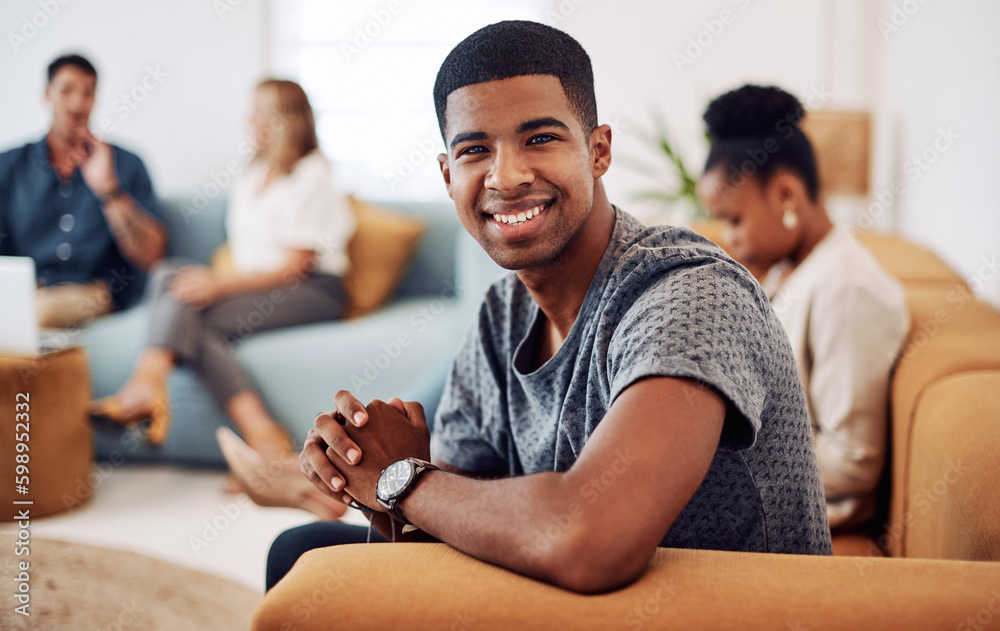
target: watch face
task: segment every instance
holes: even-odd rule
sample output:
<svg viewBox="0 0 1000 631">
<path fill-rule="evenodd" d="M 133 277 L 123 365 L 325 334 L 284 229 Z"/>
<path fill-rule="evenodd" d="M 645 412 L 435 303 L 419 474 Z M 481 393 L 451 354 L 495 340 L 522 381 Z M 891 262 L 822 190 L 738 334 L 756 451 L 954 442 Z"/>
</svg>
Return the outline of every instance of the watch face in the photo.
<svg viewBox="0 0 1000 631">
<path fill-rule="evenodd" d="M 406 489 L 414 474 L 415 468 L 413 464 L 407 460 L 402 460 L 394 463 L 385 469 L 379 478 L 377 492 L 378 496 L 384 500 L 391 500 L 397 497 L 402 491 Z"/>
</svg>

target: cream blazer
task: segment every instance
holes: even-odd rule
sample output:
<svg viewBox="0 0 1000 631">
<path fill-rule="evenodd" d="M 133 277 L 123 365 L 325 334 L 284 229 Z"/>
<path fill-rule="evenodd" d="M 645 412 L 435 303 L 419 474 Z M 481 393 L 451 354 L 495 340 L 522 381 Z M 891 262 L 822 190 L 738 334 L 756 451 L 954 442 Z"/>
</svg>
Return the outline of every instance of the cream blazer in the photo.
<svg viewBox="0 0 1000 631">
<path fill-rule="evenodd" d="M 870 252 L 843 228 L 835 227 L 794 270 L 773 268 L 762 283 L 772 298 L 772 305 L 791 342 L 806 395 L 816 451 L 824 485 L 831 528 L 860 524 L 873 516 L 875 508 L 875 491 L 885 464 L 888 435 L 888 403 L 890 375 L 909 327 L 909 318 L 903 288 L 882 269 Z"/>
</svg>

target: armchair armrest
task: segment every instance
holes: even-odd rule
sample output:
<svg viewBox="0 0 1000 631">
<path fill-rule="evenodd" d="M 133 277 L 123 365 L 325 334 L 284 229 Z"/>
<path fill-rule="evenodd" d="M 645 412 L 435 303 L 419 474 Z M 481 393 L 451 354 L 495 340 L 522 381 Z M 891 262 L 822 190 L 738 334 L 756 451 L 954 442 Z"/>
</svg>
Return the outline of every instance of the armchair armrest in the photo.
<svg viewBox="0 0 1000 631">
<path fill-rule="evenodd" d="M 487 630 L 492 629 L 727 629 L 740 628 L 820 630 L 873 628 L 895 630 L 955 628 L 988 615 L 993 623 L 1000 623 L 1000 563 L 852 557 L 825 557 L 658 548 L 646 573 L 633 585 L 609 594 L 585 596 L 547 585 L 471 558 L 443 544 L 398 544 L 346 545 L 311 551 L 301 558 L 286 577 L 266 595 L 253 617 L 253 631 L 305 631 L 327 629 Z"/>
</svg>

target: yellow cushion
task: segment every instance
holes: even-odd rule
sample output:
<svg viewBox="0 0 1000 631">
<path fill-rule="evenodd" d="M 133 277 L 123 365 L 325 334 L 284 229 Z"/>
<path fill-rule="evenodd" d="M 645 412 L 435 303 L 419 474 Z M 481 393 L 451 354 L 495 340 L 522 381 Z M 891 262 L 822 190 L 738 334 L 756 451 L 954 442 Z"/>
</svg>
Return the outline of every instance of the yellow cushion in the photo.
<svg viewBox="0 0 1000 631">
<path fill-rule="evenodd" d="M 996 482 L 1000 477 L 1000 461 L 996 456 L 996 447 L 1000 442 L 1000 424 L 997 412 L 1000 408 L 1000 366 L 992 370 L 970 371 L 942 378 L 927 386 L 915 411 L 911 430 L 909 466 L 895 486 L 905 490 L 906 503 L 901 527 L 890 533 L 899 537 L 901 551 L 906 557 L 963 559 L 981 561 L 1000 561 L 1000 489 Z"/>
<path fill-rule="evenodd" d="M 883 268 L 905 285 L 929 284 L 940 283 L 950 286 L 966 284 L 963 279 L 930 251 L 894 235 L 869 232 L 859 234 L 859 240 L 866 245 Z"/>
<path fill-rule="evenodd" d="M 572 629 L 579 631 L 687 629 L 798 629 L 816 631 L 855 629 L 905 630 L 965 628 L 961 622 L 983 610 L 996 622 L 998 614 L 986 610 L 1000 575 L 999 564 L 962 561 L 940 561 L 870 557 L 828 557 L 658 548 L 646 573 L 635 584 L 608 594 L 586 596 L 553 587 L 476 560 L 442 544 L 400 543 L 343 545 L 306 552 L 287 576 L 266 594 L 251 623 L 252 631 L 387 629 L 427 630 L 466 629 L 475 631 Z"/>
<path fill-rule="evenodd" d="M 348 248 L 350 267 L 343 280 L 350 304 L 347 317 L 357 317 L 375 310 L 389 299 L 403 277 L 413 254 L 425 228 L 422 222 L 395 214 L 378 206 L 349 197 L 356 219 L 356 228 Z"/>
<path fill-rule="evenodd" d="M 210 261 L 210 265 L 213 271 L 225 274 L 235 273 L 235 267 L 232 258 L 231 252 L 227 242 L 223 242 L 214 252 Z"/>
</svg>

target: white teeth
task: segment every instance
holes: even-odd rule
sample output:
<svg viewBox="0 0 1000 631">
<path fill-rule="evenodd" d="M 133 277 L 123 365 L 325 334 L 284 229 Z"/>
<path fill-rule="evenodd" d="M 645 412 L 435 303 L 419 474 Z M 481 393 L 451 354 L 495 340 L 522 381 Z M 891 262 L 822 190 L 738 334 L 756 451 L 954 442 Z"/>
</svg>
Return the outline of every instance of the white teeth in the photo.
<svg viewBox="0 0 1000 631">
<path fill-rule="evenodd" d="M 502 222 L 508 224 L 516 224 L 524 222 L 540 214 L 544 206 L 545 205 L 540 205 L 526 211 L 508 215 L 496 214 L 492 215 L 495 221 Z"/>
</svg>

